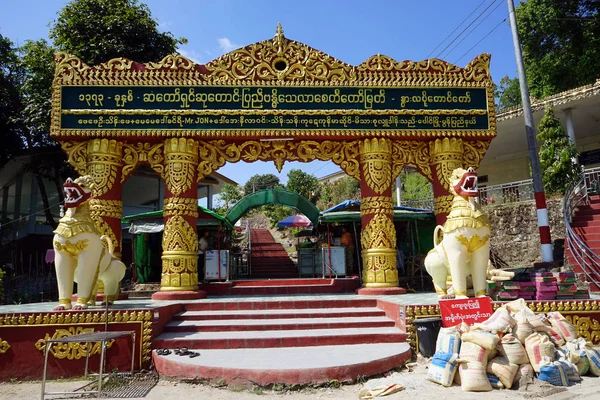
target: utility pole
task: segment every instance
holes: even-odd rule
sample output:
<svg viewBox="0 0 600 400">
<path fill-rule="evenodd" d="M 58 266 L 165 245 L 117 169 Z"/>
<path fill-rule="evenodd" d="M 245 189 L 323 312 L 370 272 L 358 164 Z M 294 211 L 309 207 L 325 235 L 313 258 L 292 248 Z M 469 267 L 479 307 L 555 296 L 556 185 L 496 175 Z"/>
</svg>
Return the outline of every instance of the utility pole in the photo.
<svg viewBox="0 0 600 400">
<path fill-rule="evenodd" d="M 517 25 L 514 4 L 514 0 L 507 0 L 508 4 L 509 18 L 512 34 L 519 79 L 523 110 L 532 176 L 535 196 L 539 232 L 540 236 L 542 259 L 543 262 L 549 262 L 553 261 L 553 257 L 552 246 L 547 209 L 541 174 L 534 124 L 533 113 L 531 108 L 529 92 L 525 71 Z"/>
</svg>

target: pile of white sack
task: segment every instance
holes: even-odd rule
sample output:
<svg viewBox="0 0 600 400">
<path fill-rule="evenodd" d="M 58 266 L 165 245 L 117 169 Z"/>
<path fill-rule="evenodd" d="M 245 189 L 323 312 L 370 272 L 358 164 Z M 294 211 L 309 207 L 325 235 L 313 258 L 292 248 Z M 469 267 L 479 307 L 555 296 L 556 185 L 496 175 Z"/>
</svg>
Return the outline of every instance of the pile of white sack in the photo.
<svg viewBox="0 0 600 400">
<path fill-rule="evenodd" d="M 435 353 L 429 366 L 427 379 L 445 386 L 451 386 L 454 382 L 461 385 L 462 391 L 490 391 L 494 388 L 515 388 L 531 382 L 537 374 L 537 379 L 559 386 L 567 386 L 571 383 L 580 381 L 582 375 L 600 376 L 600 348 L 594 348 L 582 338 L 578 338 L 576 328 L 558 312 L 536 315 L 527 306 L 522 298 L 501 306 L 487 321 L 470 326 L 464 323 L 451 328 L 441 328 L 437 340 Z"/>
</svg>

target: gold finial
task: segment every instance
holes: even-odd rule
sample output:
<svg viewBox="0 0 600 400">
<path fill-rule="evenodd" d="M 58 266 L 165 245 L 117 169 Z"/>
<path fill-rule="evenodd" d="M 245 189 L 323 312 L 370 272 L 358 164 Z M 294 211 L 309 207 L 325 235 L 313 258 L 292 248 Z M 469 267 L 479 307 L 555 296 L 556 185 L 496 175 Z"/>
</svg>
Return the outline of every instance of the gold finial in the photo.
<svg viewBox="0 0 600 400">
<path fill-rule="evenodd" d="M 285 50 L 285 38 L 283 34 L 283 30 L 280 22 L 279 24 L 278 22 L 277 29 L 273 42 L 275 46 L 275 49 L 278 55 L 278 56 L 282 56 L 284 54 Z"/>
<path fill-rule="evenodd" d="M 276 32 L 276 37 L 281 37 L 283 38 L 284 34 L 283 36 L 284 32 L 282 26 L 280 22 L 278 22 Z"/>
</svg>

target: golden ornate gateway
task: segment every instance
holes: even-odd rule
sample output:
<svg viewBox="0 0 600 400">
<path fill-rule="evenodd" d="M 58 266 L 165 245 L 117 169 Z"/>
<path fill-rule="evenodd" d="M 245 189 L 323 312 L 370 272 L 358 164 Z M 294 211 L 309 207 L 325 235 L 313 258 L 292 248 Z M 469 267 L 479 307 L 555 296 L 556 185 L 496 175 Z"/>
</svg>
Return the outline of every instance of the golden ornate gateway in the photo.
<svg viewBox="0 0 600 400">
<path fill-rule="evenodd" d="M 196 183 L 228 162 L 273 161 L 280 171 L 285 161 L 331 160 L 349 175 L 361 181 L 363 231 L 361 238 L 365 286 L 377 288 L 395 287 L 399 284 L 395 261 L 396 238 L 390 210 L 392 182 L 405 165 L 413 165 L 433 183 L 436 215 L 440 224 L 449 210 L 449 186 L 446 172 L 458 167 L 478 166 L 496 132 L 493 85 L 489 72 L 490 55 L 482 54 L 462 68 L 438 59 L 399 62 L 378 53 L 357 66 L 352 66 L 299 42 L 286 39 L 279 25 L 275 37 L 228 53 L 205 65 L 199 65 L 180 55 L 169 55 L 159 62 L 143 64 L 120 58 L 89 67 L 75 57 L 62 53 L 56 55 L 57 67 L 53 86 L 51 135 L 60 141 L 76 171 L 94 176 L 96 184 L 92 208 L 102 230 L 120 244 L 121 185 L 139 164 L 148 163 L 165 181 L 167 185 L 164 241 L 162 291 L 187 291 L 197 289 L 196 232 L 192 207 L 196 200 Z"/>
</svg>

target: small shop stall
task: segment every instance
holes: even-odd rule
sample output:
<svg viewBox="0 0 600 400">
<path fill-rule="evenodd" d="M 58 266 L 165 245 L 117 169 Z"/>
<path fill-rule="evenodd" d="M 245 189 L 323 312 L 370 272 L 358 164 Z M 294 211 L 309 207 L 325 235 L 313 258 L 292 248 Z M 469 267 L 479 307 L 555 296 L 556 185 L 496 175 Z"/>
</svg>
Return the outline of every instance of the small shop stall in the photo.
<svg viewBox="0 0 600 400">
<path fill-rule="evenodd" d="M 326 276 L 335 275 L 342 276 L 361 275 L 362 267 L 360 240 L 361 225 L 360 202 L 347 200 L 321 213 L 315 231 L 319 238 L 318 245 L 322 250 L 315 252 L 313 270 Z M 427 252 L 433 248 L 433 232 L 436 226 L 434 212 L 429 210 L 407 207 L 394 207 L 394 223 L 396 230 L 397 267 L 400 281 L 412 288 L 417 287 L 422 290 L 429 282 L 422 262 Z M 309 258 L 307 258 L 305 271 L 311 271 Z M 352 261 L 354 266 L 347 264 L 352 250 Z M 347 245 L 349 237 L 352 241 L 351 245 Z M 299 265 L 304 265 L 301 261 L 299 255 Z"/>
<path fill-rule="evenodd" d="M 132 234 L 132 282 L 137 283 L 153 283 L 160 282 L 161 275 L 162 235 L 164 228 L 163 212 L 161 210 L 123 217 L 122 222 L 125 228 Z M 208 244 L 207 249 L 199 253 L 199 272 L 205 281 L 212 280 L 227 280 L 229 271 L 229 249 L 231 241 L 231 234 L 234 228 L 225 218 L 202 206 L 198 206 L 197 230 L 199 238 L 204 237 Z"/>
</svg>

